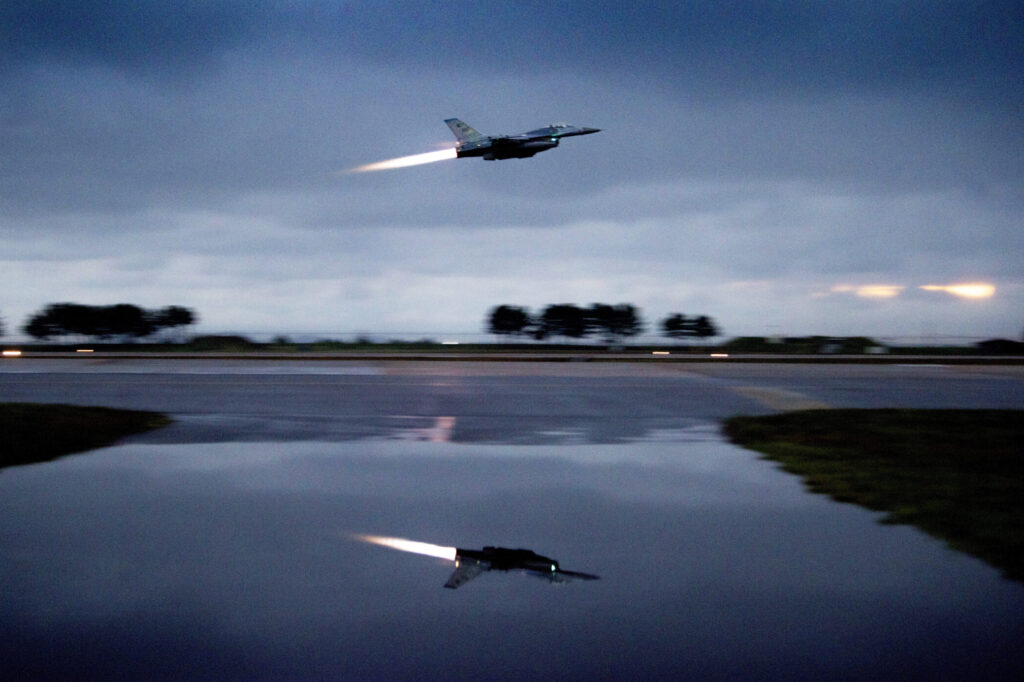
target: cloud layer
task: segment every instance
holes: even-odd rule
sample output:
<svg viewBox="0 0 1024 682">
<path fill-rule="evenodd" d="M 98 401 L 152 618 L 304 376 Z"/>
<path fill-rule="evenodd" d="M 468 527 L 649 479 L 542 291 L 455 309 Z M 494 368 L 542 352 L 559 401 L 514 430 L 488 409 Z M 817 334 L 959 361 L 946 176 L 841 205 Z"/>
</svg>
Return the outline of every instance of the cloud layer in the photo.
<svg viewBox="0 0 1024 682">
<path fill-rule="evenodd" d="M 1022 210 L 1024 11 L 1017 3 L 658 3 L 627 8 L 620 3 L 453 3 L 410 10 L 407 3 L 133 3 L 13 2 L 0 6 L 0 146 L 0 263 L 7 281 L 0 308 L 9 329 L 49 301 L 195 306 L 208 330 L 400 334 L 478 332 L 491 305 L 631 301 L 653 322 L 671 312 L 711 314 L 727 334 L 1019 335 L 1024 294 Z M 557 120 L 604 129 L 528 160 L 489 162 L 465 159 L 362 175 L 344 172 L 361 164 L 453 146 L 442 119 L 457 115 L 486 133 L 518 132 Z M 970 299 L 920 287 L 977 282 L 996 287 L 991 298 Z M 862 287 L 891 287 L 892 296 L 859 296 Z"/>
</svg>

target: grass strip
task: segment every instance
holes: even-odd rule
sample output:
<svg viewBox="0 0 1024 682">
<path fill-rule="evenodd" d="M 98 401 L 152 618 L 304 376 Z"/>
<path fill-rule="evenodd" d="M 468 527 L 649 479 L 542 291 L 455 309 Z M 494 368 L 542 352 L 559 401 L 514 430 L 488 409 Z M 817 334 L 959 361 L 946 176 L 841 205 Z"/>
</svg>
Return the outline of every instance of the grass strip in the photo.
<svg viewBox="0 0 1024 682">
<path fill-rule="evenodd" d="M 166 426 L 171 420 L 164 415 L 152 412 L 54 404 L 0 403 L 0 468 L 51 460 L 64 455 L 107 446 L 126 436 Z"/>
<path fill-rule="evenodd" d="M 810 491 L 885 513 L 882 523 L 908 524 L 945 541 L 949 546 L 987 561 L 1013 580 L 1024 582 L 1024 410 L 922 410 L 900 409 L 854 410 L 801 410 L 762 417 L 737 416 L 725 421 L 725 434 L 735 443 L 763 454 L 764 458 L 780 463 L 783 470 L 801 476 Z"/>
</svg>

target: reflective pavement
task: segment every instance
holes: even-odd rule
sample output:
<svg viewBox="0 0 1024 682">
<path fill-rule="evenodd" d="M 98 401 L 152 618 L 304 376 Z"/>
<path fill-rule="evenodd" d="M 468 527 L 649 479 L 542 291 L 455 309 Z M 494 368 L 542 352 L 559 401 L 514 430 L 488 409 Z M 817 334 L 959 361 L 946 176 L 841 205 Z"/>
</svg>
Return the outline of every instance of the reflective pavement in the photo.
<svg viewBox="0 0 1024 682">
<path fill-rule="evenodd" d="M 170 410 L 178 424 L 93 453 L 0 472 L 0 659 L 15 678 L 426 679 L 478 676 L 494 679 L 695 677 L 717 679 L 1020 677 L 1024 667 L 1017 650 L 1024 639 L 1024 587 L 910 528 L 879 525 L 874 513 L 804 493 L 798 480 L 720 439 L 716 423 L 727 414 L 769 411 L 772 399 L 803 399 L 835 404 L 865 377 L 810 379 L 798 370 L 761 377 L 600 369 L 489 374 L 485 368 L 426 371 L 375 366 L 372 373 L 0 372 L 0 399 L 74 402 Z M 388 536 L 458 548 L 524 548 L 601 579 L 551 583 L 518 570 L 486 572 L 455 590 L 443 589 L 453 572 L 453 561 L 360 541 L 359 535 Z M 959 372 L 945 378 L 960 395 L 983 401 L 1015 400 L 1020 380 L 999 378 L 1003 390 L 990 390 L 991 377 Z M 877 395 L 912 396 L 931 375 L 924 369 L 875 390 Z"/>
</svg>

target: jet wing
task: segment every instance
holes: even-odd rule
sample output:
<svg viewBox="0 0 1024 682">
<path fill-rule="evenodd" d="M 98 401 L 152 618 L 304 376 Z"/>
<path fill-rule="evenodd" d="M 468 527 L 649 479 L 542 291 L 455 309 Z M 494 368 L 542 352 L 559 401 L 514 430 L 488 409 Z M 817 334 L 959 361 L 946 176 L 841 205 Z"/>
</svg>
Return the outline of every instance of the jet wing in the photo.
<svg viewBox="0 0 1024 682">
<path fill-rule="evenodd" d="M 455 571 L 453 572 L 444 586 L 445 588 L 455 589 L 476 577 L 490 568 L 487 564 L 475 561 L 463 561 L 457 563 Z"/>
</svg>

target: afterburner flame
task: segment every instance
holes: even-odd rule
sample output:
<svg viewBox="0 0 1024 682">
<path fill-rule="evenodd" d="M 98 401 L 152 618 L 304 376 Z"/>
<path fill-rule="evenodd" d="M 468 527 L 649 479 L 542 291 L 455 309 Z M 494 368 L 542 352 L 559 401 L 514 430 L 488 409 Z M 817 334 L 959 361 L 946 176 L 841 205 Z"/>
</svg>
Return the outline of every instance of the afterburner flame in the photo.
<svg viewBox="0 0 1024 682">
<path fill-rule="evenodd" d="M 391 548 L 396 550 L 430 556 L 452 561 L 456 559 L 457 548 L 453 547 L 447 547 L 421 542 L 409 540 L 403 538 L 357 534 L 352 537 L 358 540 Z"/>
<path fill-rule="evenodd" d="M 401 157 L 364 165 L 353 168 L 350 172 L 357 173 L 386 170 L 426 164 L 457 158 L 456 148 L 448 148 L 442 150 Z"/>
<path fill-rule="evenodd" d="M 996 289 L 993 285 L 985 283 L 970 283 L 968 284 L 938 285 L 926 285 L 919 288 L 928 291 L 942 291 L 963 298 L 987 298 L 992 297 L 995 293 Z"/>
</svg>

